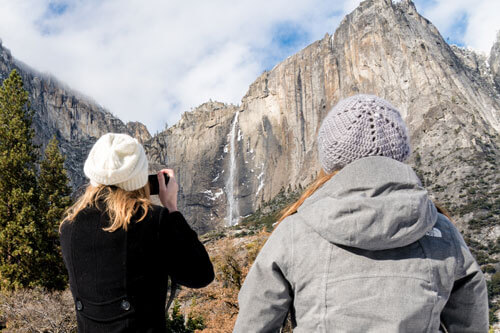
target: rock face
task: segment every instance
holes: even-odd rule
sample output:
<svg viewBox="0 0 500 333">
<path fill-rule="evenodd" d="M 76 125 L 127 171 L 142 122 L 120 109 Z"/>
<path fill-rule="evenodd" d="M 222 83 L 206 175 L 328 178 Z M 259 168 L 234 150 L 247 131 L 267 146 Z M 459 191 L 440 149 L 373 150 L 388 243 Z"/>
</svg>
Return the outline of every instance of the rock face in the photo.
<svg viewBox="0 0 500 333">
<path fill-rule="evenodd" d="M 322 119 L 340 99 L 359 93 L 376 94 L 388 100 L 400 110 L 410 130 L 413 154 L 409 162 L 414 166 L 434 198 L 450 211 L 455 221 L 467 234 L 495 241 L 499 235 L 500 193 L 498 175 L 500 114 L 500 40 L 495 44 L 488 59 L 471 51 L 448 45 L 430 22 L 418 14 L 412 1 L 366 0 L 343 20 L 333 36 L 328 34 L 263 74 L 251 85 L 240 106 L 208 102 L 183 115 L 178 123 L 151 138 L 143 125 L 135 123 L 125 125 L 102 108 L 48 78 L 44 78 L 14 62 L 7 50 L 0 48 L 0 74 L 3 78 L 15 65 L 21 69 L 31 94 L 33 105 L 37 113 L 35 125 L 40 142 L 44 142 L 55 133 L 61 140 L 70 161 L 68 165 L 74 185 L 82 183 L 81 165 L 88 149 L 96 137 L 108 131 L 121 131 L 134 135 L 144 142 L 153 171 L 167 166 L 175 169 L 180 187 L 179 207 L 197 231 L 203 232 L 235 223 L 284 190 L 296 190 L 310 183 L 320 169 L 317 153 L 316 138 Z"/>
<path fill-rule="evenodd" d="M 36 134 L 35 139 L 36 143 L 44 147 L 54 135 L 59 139 L 61 149 L 66 156 L 65 166 L 68 171 L 72 186 L 74 191 L 86 182 L 83 173 L 83 163 L 93 143 L 103 134 L 110 132 L 126 133 L 136 137 L 141 142 L 148 140 L 152 137 L 142 123 L 131 123 L 125 124 L 92 100 L 72 90 L 52 77 L 37 72 L 24 64 L 17 61 L 12 57 L 10 51 L 4 48 L 0 43 L 0 83 L 7 77 L 13 69 L 17 69 L 23 77 L 24 87 L 29 92 L 31 107 L 35 112 L 33 124 Z"/>
<path fill-rule="evenodd" d="M 448 45 L 430 22 L 418 14 L 411 1 L 367 0 L 343 20 L 333 36 L 327 35 L 263 74 L 251 85 L 239 108 L 218 103 L 208 103 L 184 115 L 180 123 L 152 138 L 148 150 L 153 160 L 173 167 L 178 172 L 183 195 L 180 206 L 188 212 L 194 227 L 204 231 L 222 224 L 235 223 L 236 217 L 249 214 L 284 189 L 308 185 L 320 168 L 316 149 L 316 136 L 322 120 L 333 105 L 340 99 L 359 93 L 372 93 L 387 99 L 400 109 L 410 130 L 413 153 L 410 162 L 418 171 L 434 197 L 448 209 L 462 228 L 466 228 L 466 222 L 481 220 L 483 224 L 496 225 L 489 230 L 490 235 L 498 234 L 499 211 L 486 218 L 488 205 L 498 205 L 498 183 L 500 111 L 499 85 L 492 79 L 498 77 L 499 43 L 495 44 L 489 60 L 473 52 Z"/>
<path fill-rule="evenodd" d="M 129 134 L 137 139 L 140 143 L 144 143 L 152 138 L 150 134 L 145 125 L 139 122 L 129 122 L 125 125 L 128 131 L 128 135 Z"/>
<path fill-rule="evenodd" d="M 497 90 L 500 90 L 500 30 L 497 34 L 496 42 L 494 44 L 491 50 L 489 60 L 489 67 L 491 68 L 491 72 L 497 88 Z"/>
<path fill-rule="evenodd" d="M 208 231 L 223 223 L 227 213 L 227 201 L 228 197 L 225 192 L 226 180 L 230 171 L 229 151 L 232 147 L 229 134 L 234 117 L 242 109 L 238 107 L 217 102 L 209 102 L 200 106 L 193 111 L 184 113 L 180 121 L 145 144 L 145 148 L 151 161 L 159 167 L 166 166 L 175 170 L 177 180 L 180 186 L 179 197 L 179 209 L 184 213 L 199 232 Z M 238 170 L 238 179 L 243 179 L 246 171 Z M 252 212 L 251 205 L 247 211 Z"/>
</svg>

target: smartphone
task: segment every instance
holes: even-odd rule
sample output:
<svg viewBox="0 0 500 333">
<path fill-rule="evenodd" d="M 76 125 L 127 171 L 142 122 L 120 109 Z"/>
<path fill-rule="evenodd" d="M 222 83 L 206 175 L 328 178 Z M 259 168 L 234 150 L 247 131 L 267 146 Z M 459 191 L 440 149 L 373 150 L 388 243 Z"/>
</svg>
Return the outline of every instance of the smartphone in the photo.
<svg viewBox="0 0 500 333">
<path fill-rule="evenodd" d="M 159 187 L 158 178 L 157 174 L 153 174 L 148 176 L 148 179 L 150 191 L 150 195 L 158 195 L 159 193 Z M 169 177 L 168 175 L 164 173 L 165 183 L 165 185 L 167 185 L 169 181 Z"/>
</svg>

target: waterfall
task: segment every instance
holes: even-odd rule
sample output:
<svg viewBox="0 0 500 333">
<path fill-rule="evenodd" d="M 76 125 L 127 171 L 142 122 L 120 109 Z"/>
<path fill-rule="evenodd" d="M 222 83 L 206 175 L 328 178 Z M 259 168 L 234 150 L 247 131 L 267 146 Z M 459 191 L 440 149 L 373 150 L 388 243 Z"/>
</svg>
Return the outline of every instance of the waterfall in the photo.
<svg viewBox="0 0 500 333">
<path fill-rule="evenodd" d="M 236 131 L 238 120 L 239 111 L 238 110 L 235 114 L 232 124 L 231 133 L 227 136 L 229 137 L 228 141 L 230 161 L 229 172 L 226 184 L 227 207 L 227 226 L 232 226 L 237 224 L 239 215 L 238 211 L 237 202 L 235 199 L 234 188 L 235 179 L 236 175 L 236 155 L 237 143 L 235 142 L 236 138 Z"/>
</svg>

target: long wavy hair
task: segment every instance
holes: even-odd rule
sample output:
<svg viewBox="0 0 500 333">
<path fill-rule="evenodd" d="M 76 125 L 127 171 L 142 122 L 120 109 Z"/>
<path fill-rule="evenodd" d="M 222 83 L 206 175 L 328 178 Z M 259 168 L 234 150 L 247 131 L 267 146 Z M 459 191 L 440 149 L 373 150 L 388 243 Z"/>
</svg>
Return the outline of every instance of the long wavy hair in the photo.
<svg viewBox="0 0 500 333">
<path fill-rule="evenodd" d="M 60 225 L 60 229 L 63 223 L 69 223 L 74 220 L 79 213 L 86 208 L 91 207 L 95 207 L 105 212 L 109 216 L 110 222 L 110 226 L 103 228 L 104 231 L 114 232 L 120 228 L 127 230 L 128 225 L 131 219 L 138 211 L 141 207 L 143 214 L 136 222 L 142 221 L 147 216 L 148 212 L 152 205 L 150 198 L 150 192 L 148 184 L 137 190 L 131 191 L 127 191 L 116 186 L 100 185 L 96 187 L 89 184 L 84 192 L 77 200 L 74 204 L 65 211 L 64 217 Z"/>
<path fill-rule="evenodd" d="M 276 224 L 277 225 L 287 217 L 297 212 L 298 208 L 303 204 L 303 202 L 325 183 L 338 173 L 339 170 L 334 171 L 330 174 L 326 173 L 322 168 L 315 180 L 311 185 L 309 185 L 296 202 L 288 206 L 282 210 L 281 215 Z"/>
<path fill-rule="evenodd" d="M 280 223 L 287 217 L 291 215 L 296 213 L 298 209 L 308 197 L 309 197 L 318 189 L 325 183 L 335 176 L 340 170 L 336 170 L 329 174 L 322 169 L 321 169 L 315 181 L 305 190 L 297 201 L 283 209 L 280 217 L 275 225 L 276 227 Z M 438 212 L 444 215 L 453 223 L 449 212 L 438 204 L 434 203 L 436 207 Z"/>
</svg>

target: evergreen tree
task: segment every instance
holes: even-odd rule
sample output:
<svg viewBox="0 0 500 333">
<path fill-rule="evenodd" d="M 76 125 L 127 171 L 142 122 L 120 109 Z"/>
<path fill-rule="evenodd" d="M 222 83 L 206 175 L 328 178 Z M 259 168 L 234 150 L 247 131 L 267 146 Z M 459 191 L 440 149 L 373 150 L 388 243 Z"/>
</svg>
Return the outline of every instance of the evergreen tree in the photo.
<svg viewBox="0 0 500 333">
<path fill-rule="evenodd" d="M 34 132 L 31 127 L 33 112 L 29 109 L 28 100 L 28 94 L 23 88 L 22 78 L 14 69 L 9 77 L 5 79 L 0 89 L 0 289 L 24 287 L 32 285 L 34 259 L 38 254 L 37 246 L 38 240 L 38 222 L 37 209 L 39 205 L 39 198 L 36 183 L 36 163 L 37 159 L 36 148 L 32 143 Z"/>
<path fill-rule="evenodd" d="M 171 316 L 166 315 L 166 326 L 167 332 L 176 333 L 192 333 L 198 330 L 203 330 L 205 327 L 203 318 L 200 316 L 194 316 L 191 314 L 188 315 L 188 320 L 186 321 L 184 316 L 180 310 L 180 302 L 176 299 L 173 306 Z"/>
<path fill-rule="evenodd" d="M 185 319 L 184 315 L 180 312 L 180 304 L 178 300 L 176 299 L 173 306 L 172 310 L 171 319 L 167 314 L 166 321 L 167 332 L 178 333 L 191 333 L 188 331 L 186 332 L 185 323 Z"/>
<path fill-rule="evenodd" d="M 40 226 L 40 243 L 37 248 L 41 250 L 40 256 L 37 259 L 37 267 L 39 268 L 37 284 L 52 289 L 63 289 L 67 283 L 67 276 L 60 251 L 58 229 L 61 220 L 64 212 L 71 204 L 70 194 L 71 190 L 68 184 L 68 179 L 64 165 L 64 157 L 59 150 L 58 145 L 58 141 L 54 136 L 45 149 L 45 156 L 40 165 L 40 175 L 38 183 L 40 191 L 40 217 L 42 222 Z"/>
</svg>

